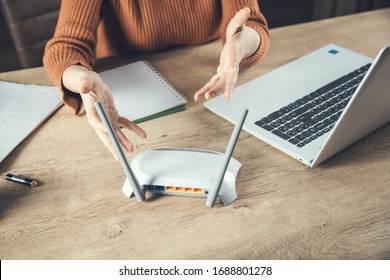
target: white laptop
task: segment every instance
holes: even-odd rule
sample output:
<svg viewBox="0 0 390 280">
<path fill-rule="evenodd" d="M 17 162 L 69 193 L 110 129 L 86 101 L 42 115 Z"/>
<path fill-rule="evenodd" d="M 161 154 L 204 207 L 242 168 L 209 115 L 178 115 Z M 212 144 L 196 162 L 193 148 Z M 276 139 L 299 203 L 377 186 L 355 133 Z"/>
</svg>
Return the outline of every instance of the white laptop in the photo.
<svg viewBox="0 0 390 280">
<path fill-rule="evenodd" d="M 243 108 L 247 108 L 249 112 L 243 129 L 260 139 L 268 143 L 311 167 L 316 166 L 336 153 L 390 121 L 390 46 L 384 47 L 374 59 L 333 44 L 329 44 L 321 48 L 280 67 L 236 88 L 231 100 L 227 100 L 223 94 L 205 102 L 204 106 L 225 119 L 232 122 L 237 119 Z"/>
</svg>

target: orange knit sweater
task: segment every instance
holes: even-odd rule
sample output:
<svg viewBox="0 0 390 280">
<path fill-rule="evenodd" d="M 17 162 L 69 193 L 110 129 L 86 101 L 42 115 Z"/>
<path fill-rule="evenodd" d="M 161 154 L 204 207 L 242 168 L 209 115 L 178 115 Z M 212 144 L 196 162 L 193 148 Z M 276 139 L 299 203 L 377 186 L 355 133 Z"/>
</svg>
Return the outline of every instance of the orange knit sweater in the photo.
<svg viewBox="0 0 390 280">
<path fill-rule="evenodd" d="M 82 104 L 79 94 L 68 91 L 61 83 L 62 72 L 71 65 L 80 64 L 91 70 L 97 58 L 119 54 L 154 52 L 170 46 L 179 45 L 190 45 L 201 44 L 219 37 L 225 41 L 225 31 L 230 20 L 238 10 L 248 6 L 251 10 L 250 20 L 246 24 L 258 32 L 261 37 L 261 45 L 257 52 L 250 57 L 242 61 L 242 65 L 250 65 L 257 61 L 269 48 L 269 35 L 266 21 L 260 11 L 256 0 L 126 0 L 62 0 L 58 22 L 54 36 L 46 45 L 43 61 L 46 70 L 53 84 L 59 87 L 63 94 L 64 103 L 72 107 L 77 115 L 81 112 Z"/>
</svg>

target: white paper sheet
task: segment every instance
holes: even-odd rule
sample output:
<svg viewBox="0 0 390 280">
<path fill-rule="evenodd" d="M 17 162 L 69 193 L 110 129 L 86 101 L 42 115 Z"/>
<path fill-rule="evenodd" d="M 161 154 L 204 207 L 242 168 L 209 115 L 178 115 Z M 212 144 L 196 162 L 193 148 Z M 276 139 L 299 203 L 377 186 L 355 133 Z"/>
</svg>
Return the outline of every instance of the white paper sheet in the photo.
<svg viewBox="0 0 390 280">
<path fill-rule="evenodd" d="M 12 83 L 0 81 L 0 162 L 21 142 L 43 122 L 48 117 L 62 104 L 60 90 L 54 87 L 22 84 Z"/>
</svg>

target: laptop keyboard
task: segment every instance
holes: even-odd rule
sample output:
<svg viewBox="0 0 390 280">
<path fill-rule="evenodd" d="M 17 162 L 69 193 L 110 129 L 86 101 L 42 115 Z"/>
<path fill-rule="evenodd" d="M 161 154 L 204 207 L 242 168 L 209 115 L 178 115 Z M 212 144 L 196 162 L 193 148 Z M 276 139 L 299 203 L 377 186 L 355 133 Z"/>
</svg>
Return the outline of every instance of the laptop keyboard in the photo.
<svg viewBox="0 0 390 280">
<path fill-rule="evenodd" d="M 297 100 L 259 120 L 255 124 L 285 140 L 299 147 L 302 147 L 331 130 L 340 116 L 360 82 L 371 65 L 370 63 L 336 80 L 313 92 Z"/>
</svg>

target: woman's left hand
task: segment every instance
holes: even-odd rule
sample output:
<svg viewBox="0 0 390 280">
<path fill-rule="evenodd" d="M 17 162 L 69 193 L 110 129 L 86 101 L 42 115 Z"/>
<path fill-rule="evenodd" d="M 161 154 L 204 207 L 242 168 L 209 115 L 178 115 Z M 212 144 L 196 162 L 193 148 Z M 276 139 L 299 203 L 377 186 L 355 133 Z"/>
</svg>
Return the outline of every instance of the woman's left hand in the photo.
<svg viewBox="0 0 390 280">
<path fill-rule="evenodd" d="M 220 63 L 217 69 L 217 73 L 199 90 L 194 95 L 195 102 L 196 101 L 203 96 L 207 99 L 212 98 L 217 95 L 223 93 L 226 98 L 230 99 L 237 81 L 239 70 L 239 65 L 242 59 L 249 57 L 257 50 L 261 42 L 260 36 L 256 31 L 245 24 L 250 16 L 250 8 L 243 8 L 235 14 L 229 23 L 227 28 L 226 35 L 227 39 L 220 56 Z"/>
</svg>

